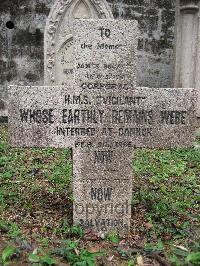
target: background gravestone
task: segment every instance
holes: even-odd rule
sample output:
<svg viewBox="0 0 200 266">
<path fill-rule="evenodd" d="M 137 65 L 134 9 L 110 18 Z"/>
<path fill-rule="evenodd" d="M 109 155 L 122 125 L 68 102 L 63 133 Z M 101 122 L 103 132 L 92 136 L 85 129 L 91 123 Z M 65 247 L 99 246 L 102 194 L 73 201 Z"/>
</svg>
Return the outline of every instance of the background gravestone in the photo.
<svg viewBox="0 0 200 266">
<path fill-rule="evenodd" d="M 113 18 L 113 16 L 109 6 L 105 0 L 98 1 L 96 0 L 67 0 L 63 1 L 57 0 L 52 8 L 46 23 L 44 38 L 44 84 L 47 85 L 70 85 L 73 83 L 74 75 L 73 66 L 74 68 L 74 55 L 73 42 L 72 27 L 74 19 L 83 18 L 93 18 L 97 19 L 106 18 Z"/>
</svg>

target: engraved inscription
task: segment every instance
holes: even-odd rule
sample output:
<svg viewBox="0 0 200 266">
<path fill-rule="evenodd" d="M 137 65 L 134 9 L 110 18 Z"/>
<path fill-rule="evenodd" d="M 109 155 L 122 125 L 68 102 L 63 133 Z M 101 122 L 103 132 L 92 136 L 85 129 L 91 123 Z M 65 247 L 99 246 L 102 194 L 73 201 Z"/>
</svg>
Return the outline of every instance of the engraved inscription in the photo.
<svg viewBox="0 0 200 266">
<path fill-rule="evenodd" d="M 95 163 L 106 164 L 108 164 L 112 162 L 113 151 L 95 151 Z"/>
<path fill-rule="evenodd" d="M 109 201 L 111 200 L 112 192 L 113 188 L 107 187 L 109 188 L 93 188 L 92 186 L 91 191 L 91 200 L 96 200 L 100 202 L 105 201 Z"/>
</svg>

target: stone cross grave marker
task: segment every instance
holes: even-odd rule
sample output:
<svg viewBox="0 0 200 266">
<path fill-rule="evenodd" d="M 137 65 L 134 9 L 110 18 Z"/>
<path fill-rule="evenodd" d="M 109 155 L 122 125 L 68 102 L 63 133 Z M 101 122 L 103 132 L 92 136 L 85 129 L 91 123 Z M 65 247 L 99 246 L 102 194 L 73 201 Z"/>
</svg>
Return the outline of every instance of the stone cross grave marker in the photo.
<svg viewBox="0 0 200 266">
<path fill-rule="evenodd" d="M 137 32 L 137 25 L 135 21 L 91 20 L 76 20 L 74 24 L 75 56 L 75 82 L 73 86 L 53 86 L 33 87 L 11 86 L 9 90 L 9 120 L 10 142 L 13 147 L 73 147 L 73 160 L 74 222 L 80 223 L 84 228 L 100 232 L 107 232 L 116 231 L 122 234 L 128 232 L 130 228 L 132 184 L 132 154 L 137 147 L 164 148 L 192 146 L 195 139 L 195 130 L 197 126 L 196 113 L 196 101 L 197 97 L 195 89 L 171 89 L 137 88 L 135 75 Z"/>
</svg>

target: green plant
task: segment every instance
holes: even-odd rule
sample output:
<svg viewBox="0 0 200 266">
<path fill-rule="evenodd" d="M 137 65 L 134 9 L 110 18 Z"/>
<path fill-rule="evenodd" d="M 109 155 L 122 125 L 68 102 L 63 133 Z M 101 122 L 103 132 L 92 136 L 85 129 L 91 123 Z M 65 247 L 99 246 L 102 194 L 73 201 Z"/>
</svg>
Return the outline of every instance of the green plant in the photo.
<svg viewBox="0 0 200 266">
<path fill-rule="evenodd" d="M 131 260 L 133 258 L 131 250 L 127 250 L 123 248 L 119 247 L 118 246 L 117 250 L 120 255 L 120 257 L 124 259 L 128 259 Z"/>
<path fill-rule="evenodd" d="M 78 238 L 82 238 L 84 234 L 83 228 L 79 225 L 73 225 L 70 229 L 71 236 L 72 235 L 74 235 L 80 237 Z"/>
<path fill-rule="evenodd" d="M 14 257 L 18 257 L 20 253 L 19 249 L 16 248 L 12 246 L 7 246 L 3 251 L 1 257 L 1 259 L 3 263 L 3 265 L 8 265 L 8 261 L 12 259 Z"/>
<path fill-rule="evenodd" d="M 105 239 L 113 243 L 114 244 L 115 244 L 119 243 L 120 237 L 119 239 L 119 234 L 114 232 L 112 233 L 110 233 L 106 235 Z"/>
<path fill-rule="evenodd" d="M 200 252 L 192 253 L 186 252 L 188 251 L 178 250 L 174 250 L 173 255 L 171 255 L 169 259 L 173 266 L 185 266 L 196 265 L 200 265 Z"/>
<path fill-rule="evenodd" d="M 16 223 L 11 223 L 10 221 L 9 225 L 10 223 L 10 227 L 8 235 L 9 236 L 12 238 L 14 238 L 18 237 L 22 235 L 22 233 L 20 229 Z"/>
<path fill-rule="evenodd" d="M 20 229 L 16 223 L 9 222 L 4 220 L 0 220 L 0 229 L 1 231 L 6 233 L 10 238 L 14 238 L 14 239 L 20 236 L 21 236 L 22 233 Z"/>
<path fill-rule="evenodd" d="M 200 265 L 200 243 L 198 242 L 192 242 L 191 245 L 190 250 L 181 246 L 175 246 L 173 245 L 169 248 L 171 249 L 170 252 L 169 259 L 173 266 L 193 266 Z"/>
<path fill-rule="evenodd" d="M 194 253 L 189 253 L 186 258 L 185 261 L 186 263 L 196 265 L 200 265 L 200 252 L 192 252 Z"/>
<path fill-rule="evenodd" d="M 135 264 L 136 263 L 132 260 L 129 260 L 127 266 L 134 266 Z"/>
<path fill-rule="evenodd" d="M 164 251 L 164 246 L 162 241 L 160 240 L 156 243 L 158 244 L 146 243 L 144 249 L 146 253 L 158 252 L 159 253 Z"/>
<path fill-rule="evenodd" d="M 55 265 L 56 263 L 56 261 L 49 256 L 49 255 L 45 253 L 41 250 L 35 250 L 33 253 L 29 254 L 28 260 L 29 258 L 29 260 L 32 264 L 34 266 L 34 265 L 41 266 Z"/>
<path fill-rule="evenodd" d="M 101 256 L 102 256 L 106 253 L 102 252 L 95 252 L 93 253 L 88 251 L 84 249 L 79 249 L 78 244 L 78 242 L 68 240 L 64 242 L 64 246 L 61 247 L 56 250 L 55 251 L 56 254 L 67 260 L 70 264 L 70 265 L 77 266 L 85 265 L 86 266 L 94 266 L 95 264 L 95 258 Z"/>
<path fill-rule="evenodd" d="M 71 237 L 74 236 L 80 238 L 82 238 L 84 234 L 83 228 L 81 227 L 77 224 L 70 226 L 67 220 L 64 220 L 62 226 L 59 228 L 55 228 L 55 232 L 63 235 L 63 234 L 67 236 L 67 237 Z"/>
<path fill-rule="evenodd" d="M 49 242 L 50 242 L 48 238 L 44 237 L 39 240 L 40 244 L 44 247 L 48 247 L 49 246 Z"/>
</svg>

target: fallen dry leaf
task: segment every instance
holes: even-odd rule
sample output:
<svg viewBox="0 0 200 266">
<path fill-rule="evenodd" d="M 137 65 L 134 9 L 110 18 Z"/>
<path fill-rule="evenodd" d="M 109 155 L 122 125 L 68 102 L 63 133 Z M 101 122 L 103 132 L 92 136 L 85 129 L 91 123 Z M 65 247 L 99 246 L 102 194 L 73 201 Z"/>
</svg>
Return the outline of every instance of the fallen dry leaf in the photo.
<svg viewBox="0 0 200 266">
<path fill-rule="evenodd" d="M 89 247 L 88 250 L 88 251 L 92 253 L 99 252 L 100 251 L 102 247 L 99 245 L 97 245 L 93 247 Z"/>
<path fill-rule="evenodd" d="M 153 225 L 150 223 L 145 223 L 146 230 L 147 228 L 149 230 L 153 228 Z"/>
<path fill-rule="evenodd" d="M 137 259 L 137 265 L 135 266 L 144 266 L 144 262 L 142 256 L 138 256 Z"/>
<path fill-rule="evenodd" d="M 113 260 L 114 256 L 115 255 L 111 256 L 108 258 L 108 261 L 112 262 L 111 261 Z"/>
<path fill-rule="evenodd" d="M 84 235 L 84 240 L 88 241 L 86 240 L 91 241 L 96 241 L 100 240 L 100 237 L 96 234 L 90 231 L 87 232 L 87 230 Z"/>
<path fill-rule="evenodd" d="M 188 249 L 182 246 L 175 245 L 173 246 L 184 251 L 188 251 Z"/>
<path fill-rule="evenodd" d="M 77 248 L 74 249 L 76 254 L 77 255 L 79 256 L 80 253 L 78 249 Z"/>
</svg>

